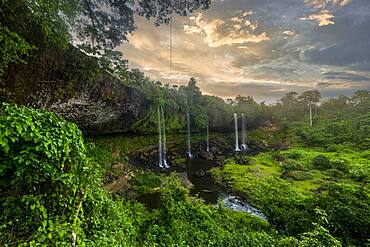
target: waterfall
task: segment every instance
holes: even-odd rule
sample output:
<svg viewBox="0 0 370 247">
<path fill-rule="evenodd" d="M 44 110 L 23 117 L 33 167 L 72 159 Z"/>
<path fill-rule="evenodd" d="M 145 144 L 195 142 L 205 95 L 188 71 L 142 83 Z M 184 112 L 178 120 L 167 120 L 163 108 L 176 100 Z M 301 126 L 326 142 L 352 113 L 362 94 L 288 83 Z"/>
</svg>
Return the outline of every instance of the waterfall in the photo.
<svg viewBox="0 0 370 247">
<path fill-rule="evenodd" d="M 161 116 L 160 109 L 158 106 L 158 132 L 159 134 L 158 141 L 159 139 L 158 143 L 159 165 L 160 168 L 163 168 L 163 158 L 162 153 L 163 155 L 162 150 L 162 138 L 161 133 L 162 135 L 161 126 Z"/>
<path fill-rule="evenodd" d="M 246 123 L 245 114 L 243 113 L 241 114 L 242 118 L 242 142 L 241 149 L 245 151 L 249 149 L 247 143 L 246 125 Z"/>
<path fill-rule="evenodd" d="M 240 151 L 239 147 L 238 132 L 238 118 L 237 113 L 234 113 L 235 130 L 235 151 Z"/>
<path fill-rule="evenodd" d="M 167 153 L 166 142 L 166 129 L 164 113 L 163 107 L 161 107 L 162 118 L 163 130 L 163 146 L 162 150 L 163 154 L 162 153 L 163 162 L 162 162 L 164 167 L 167 168 L 169 168 L 169 166 L 167 162 L 167 158 L 166 155 L 167 157 L 166 151 Z"/>
<path fill-rule="evenodd" d="M 206 136 L 207 134 L 207 142 L 206 151 L 209 152 L 210 150 L 209 135 L 209 119 L 207 122 L 207 129 L 206 132 L 207 130 Z"/>
<path fill-rule="evenodd" d="M 313 126 L 312 115 L 312 107 L 310 104 L 309 112 L 309 116 L 310 120 L 309 118 L 311 128 Z"/>
<path fill-rule="evenodd" d="M 187 154 L 189 158 L 192 158 L 193 156 L 191 152 L 191 135 L 190 130 L 191 132 L 190 123 L 190 110 L 188 106 L 187 119 L 187 123 L 188 121 L 187 127 L 187 131 L 188 137 L 187 135 L 188 141 L 188 150 Z"/>
</svg>

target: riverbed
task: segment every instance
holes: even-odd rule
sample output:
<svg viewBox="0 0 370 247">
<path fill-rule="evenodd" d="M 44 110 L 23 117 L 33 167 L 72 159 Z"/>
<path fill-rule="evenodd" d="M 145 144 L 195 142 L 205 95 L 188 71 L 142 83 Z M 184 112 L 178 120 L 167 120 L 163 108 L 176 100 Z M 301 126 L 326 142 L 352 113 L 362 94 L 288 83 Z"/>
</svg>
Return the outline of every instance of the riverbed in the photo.
<svg viewBox="0 0 370 247">
<path fill-rule="evenodd" d="M 267 217 L 260 211 L 246 202 L 240 197 L 235 195 L 230 194 L 224 190 L 224 189 L 217 185 L 209 172 L 211 168 L 216 167 L 215 161 L 211 161 L 202 159 L 188 159 L 186 165 L 186 172 L 188 180 L 192 183 L 191 194 L 197 196 L 201 198 L 207 203 L 215 205 L 221 201 L 224 207 L 232 209 L 232 210 L 250 213 L 264 220 L 267 220 Z"/>
</svg>

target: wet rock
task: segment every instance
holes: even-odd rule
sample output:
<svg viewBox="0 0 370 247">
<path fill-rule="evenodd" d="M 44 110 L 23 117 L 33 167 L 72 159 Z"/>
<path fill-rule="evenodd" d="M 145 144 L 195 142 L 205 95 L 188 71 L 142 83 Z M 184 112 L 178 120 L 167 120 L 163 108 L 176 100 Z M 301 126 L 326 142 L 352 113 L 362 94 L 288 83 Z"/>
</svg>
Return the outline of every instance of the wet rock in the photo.
<svg viewBox="0 0 370 247">
<path fill-rule="evenodd" d="M 204 150 L 203 152 L 203 150 L 199 153 L 199 157 L 207 160 L 213 160 L 214 158 L 214 156 L 212 152 L 207 152 Z"/>
<path fill-rule="evenodd" d="M 206 172 L 202 169 L 197 171 L 193 174 L 198 177 L 202 177 L 206 175 Z"/>
<path fill-rule="evenodd" d="M 121 177 L 118 179 L 104 186 L 105 190 L 112 194 L 118 194 L 116 193 L 123 194 L 130 189 L 130 185 L 128 182 L 130 177 L 127 175 L 122 177 Z"/>
<path fill-rule="evenodd" d="M 50 105 L 49 110 L 57 113 L 69 120 L 76 123 L 85 134 L 92 135 L 114 133 L 128 131 L 137 120 L 143 118 L 149 106 L 149 104 L 144 94 L 135 89 L 124 85 L 119 81 L 107 76 L 102 76 L 98 82 L 96 87 L 88 87 L 82 83 L 81 88 L 74 97 L 69 99 L 64 102 L 55 102 Z"/>
<path fill-rule="evenodd" d="M 120 80 L 108 73 L 100 70 L 98 60 L 85 54 L 71 45 L 69 48 L 51 47 L 35 56 L 30 63 L 10 66 L 4 78 L 4 95 L 0 95 L 1 100 L 5 99 L 13 101 L 18 104 L 52 111 L 77 124 L 80 129 L 87 135 L 96 135 L 112 133 L 119 133 L 132 130 L 135 123 L 146 116 L 149 106 L 149 102 L 146 95 L 137 89 L 124 85 Z M 84 76 L 74 71 L 84 71 Z"/>
</svg>

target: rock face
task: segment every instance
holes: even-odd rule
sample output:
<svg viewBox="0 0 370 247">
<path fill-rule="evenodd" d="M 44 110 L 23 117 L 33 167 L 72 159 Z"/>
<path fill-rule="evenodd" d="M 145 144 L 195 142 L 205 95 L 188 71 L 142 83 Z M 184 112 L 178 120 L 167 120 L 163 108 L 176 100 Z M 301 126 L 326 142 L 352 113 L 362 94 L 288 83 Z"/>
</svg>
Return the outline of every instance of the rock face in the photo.
<svg viewBox="0 0 370 247">
<path fill-rule="evenodd" d="M 0 90 L 0 101 L 8 101 L 23 105 L 50 110 L 61 115 L 70 121 L 75 122 L 86 135 L 95 135 L 133 131 L 132 125 L 146 116 L 149 108 L 149 103 L 146 96 L 137 89 L 127 86 L 99 66 L 97 59 L 88 56 L 72 46 L 67 49 L 56 47 L 46 49 L 34 56 L 25 64 L 14 65 L 10 66 L 3 78 L 3 84 Z"/>
<path fill-rule="evenodd" d="M 110 80 L 102 79 L 99 83 L 97 87 L 90 88 L 82 86 L 80 92 L 74 97 L 64 102 L 54 102 L 48 109 L 61 115 L 70 121 L 75 122 L 84 133 L 88 135 L 94 135 L 114 133 L 125 132 L 132 130 L 132 126 L 138 119 L 143 119 L 149 107 L 149 103 L 144 94 L 133 88 L 123 85 L 120 81 L 110 78 Z"/>
</svg>

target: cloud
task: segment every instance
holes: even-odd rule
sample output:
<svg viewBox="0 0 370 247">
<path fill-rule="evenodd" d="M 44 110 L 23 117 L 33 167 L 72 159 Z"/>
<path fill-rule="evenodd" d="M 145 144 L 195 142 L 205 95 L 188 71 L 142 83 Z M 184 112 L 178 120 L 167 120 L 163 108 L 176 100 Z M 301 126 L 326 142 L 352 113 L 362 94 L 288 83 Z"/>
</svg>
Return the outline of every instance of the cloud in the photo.
<svg viewBox="0 0 370 247">
<path fill-rule="evenodd" d="M 238 95 L 253 96 L 255 100 L 259 102 L 266 101 L 269 103 L 274 103 L 279 99 L 285 94 L 291 91 L 303 92 L 311 89 L 310 87 L 306 87 L 293 85 L 283 85 L 262 81 L 250 81 L 238 82 L 223 81 L 215 83 L 201 83 L 200 86 L 201 88 L 206 94 L 217 95 L 225 99 L 229 98 L 233 98 Z"/>
<path fill-rule="evenodd" d="M 338 17 L 336 21 L 337 23 L 329 29 L 312 31 L 306 38 L 306 42 L 314 43 L 315 45 L 313 49 L 306 50 L 302 55 L 304 61 L 320 65 L 341 66 L 354 66 L 360 69 L 370 71 L 370 35 L 366 31 L 370 25 L 370 11 L 369 16 L 360 22 L 353 22 L 353 16 Z"/>
<path fill-rule="evenodd" d="M 355 72 L 337 71 L 330 71 L 322 73 L 326 79 L 340 80 L 349 82 L 352 81 L 365 81 L 370 82 L 370 74 L 366 73 Z"/>
<path fill-rule="evenodd" d="M 367 30 L 370 25 L 370 4 L 368 0 L 344 1 L 317 1 L 315 7 L 306 1 L 290 0 L 271 1 L 251 0 L 228 0 L 222 2 L 214 1 L 210 9 L 192 17 L 174 17 L 173 29 L 174 39 L 172 72 L 169 68 L 169 28 L 165 25 L 157 27 L 140 17 L 136 22 L 138 29 L 129 39 L 129 43 L 120 48 L 131 67 L 141 68 L 151 79 L 173 84 L 185 84 L 191 76 L 196 77 L 203 92 L 229 98 L 238 95 L 250 95 L 259 101 L 269 99 L 269 103 L 279 98 L 286 92 L 293 90 L 299 92 L 317 88 L 326 96 L 335 96 L 339 94 L 349 95 L 359 89 L 370 89 L 370 36 Z M 311 16 L 320 13 L 325 9 L 333 17 L 328 20 L 336 23 L 323 26 L 318 26 L 322 20 Z M 266 33 L 265 40 L 254 42 L 249 39 L 258 37 Z M 307 18 L 306 21 L 297 21 L 302 17 Z"/>
<path fill-rule="evenodd" d="M 286 30 L 282 32 L 282 33 L 285 39 L 286 38 L 292 37 L 296 36 L 296 32 L 293 30 Z"/>
<path fill-rule="evenodd" d="M 194 26 L 184 25 L 184 29 L 185 33 L 189 34 L 200 33 L 202 32 L 202 29 L 196 26 Z"/>
<path fill-rule="evenodd" d="M 302 20 L 311 20 L 315 21 L 319 23 L 319 26 L 325 26 L 333 24 L 335 24 L 336 23 L 332 20 L 334 17 L 335 16 L 331 14 L 329 10 L 324 9 L 317 13 L 309 15 L 310 16 L 304 17 L 299 18 Z"/>
<path fill-rule="evenodd" d="M 221 19 L 217 19 L 205 20 L 205 19 L 202 13 L 198 13 L 198 14 L 190 18 L 194 25 L 184 25 L 184 29 L 185 33 L 190 34 L 202 34 L 204 38 L 202 39 L 207 43 L 209 47 L 218 47 L 226 45 L 229 46 L 235 45 L 239 45 L 251 43 L 258 43 L 270 40 L 270 37 L 264 32 L 257 34 L 252 33 L 257 29 L 258 25 L 257 21 L 251 21 L 245 18 L 252 14 L 251 12 L 245 12 L 240 16 L 235 16 L 229 19 L 229 21 L 225 21 Z"/>
<path fill-rule="evenodd" d="M 309 6 L 320 9 L 325 8 L 331 5 L 332 6 L 345 6 L 351 3 L 353 1 L 351 0 L 306 0 L 305 3 Z"/>
</svg>

